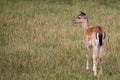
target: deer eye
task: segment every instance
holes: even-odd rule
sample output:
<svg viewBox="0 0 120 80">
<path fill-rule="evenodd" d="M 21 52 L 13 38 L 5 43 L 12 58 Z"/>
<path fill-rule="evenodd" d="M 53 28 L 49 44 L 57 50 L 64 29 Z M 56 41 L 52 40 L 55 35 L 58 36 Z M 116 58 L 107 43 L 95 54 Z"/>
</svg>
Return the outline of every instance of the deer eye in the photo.
<svg viewBox="0 0 120 80">
<path fill-rule="evenodd" d="M 79 19 L 82 17 L 78 16 L 78 20 Z"/>
</svg>

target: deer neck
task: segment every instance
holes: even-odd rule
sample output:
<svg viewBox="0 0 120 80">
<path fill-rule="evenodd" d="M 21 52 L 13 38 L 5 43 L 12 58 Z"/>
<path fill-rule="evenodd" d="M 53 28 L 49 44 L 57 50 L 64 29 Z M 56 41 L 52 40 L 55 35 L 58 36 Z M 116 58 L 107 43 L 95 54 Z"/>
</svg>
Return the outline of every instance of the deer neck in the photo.
<svg viewBox="0 0 120 80">
<path fill-rule="evenodd" d="M 86 31 L 89 27 L 88 19 L 87 21 L 82 23 L 83 28 L 84 30 L 84 34 Z"/>
</svg>

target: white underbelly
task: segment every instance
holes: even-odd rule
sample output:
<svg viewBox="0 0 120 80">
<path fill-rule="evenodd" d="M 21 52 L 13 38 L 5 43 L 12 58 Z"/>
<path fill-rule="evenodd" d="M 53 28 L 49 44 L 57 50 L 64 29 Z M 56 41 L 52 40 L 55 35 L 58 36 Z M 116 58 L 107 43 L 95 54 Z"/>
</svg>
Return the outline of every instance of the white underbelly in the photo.
<svg viewBox="0 0 120 80">
<path fill-rule="evenodd" d="M 92 46 L 92 41 L 90 40 L 89 39 L 88 43 L 87 43 L 89 48 L 93 47 Z"/>
</svg>

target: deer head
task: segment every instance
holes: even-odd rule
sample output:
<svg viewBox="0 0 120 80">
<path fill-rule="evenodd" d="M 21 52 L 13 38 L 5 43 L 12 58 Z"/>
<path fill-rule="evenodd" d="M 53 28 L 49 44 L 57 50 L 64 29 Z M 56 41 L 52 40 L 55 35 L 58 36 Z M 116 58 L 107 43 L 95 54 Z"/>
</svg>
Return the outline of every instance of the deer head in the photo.
<svg viewBox="0 0 120 80">
<path fill-rule="evenodd" d="M 82 23 L 87 22 L 88 18 L 87 20 L 87 16 L 86 13 L 81 11 L 81 13 L 73 20 L 71 20 L 75 23 Z"/>
</svg>

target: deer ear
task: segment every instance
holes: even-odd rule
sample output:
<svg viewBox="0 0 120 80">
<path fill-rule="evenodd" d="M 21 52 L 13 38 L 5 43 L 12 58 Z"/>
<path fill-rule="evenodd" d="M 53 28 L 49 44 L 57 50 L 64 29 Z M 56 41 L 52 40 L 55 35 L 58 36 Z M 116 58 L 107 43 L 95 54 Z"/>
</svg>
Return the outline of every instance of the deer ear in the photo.
<svg viewBox="0 0 120 80">
<path fill-rule="evenodd" d="M 86 12 L 80 11 L 82 16 L 85 16 L 87 14 L 85 13 Z"/>
</svg>

